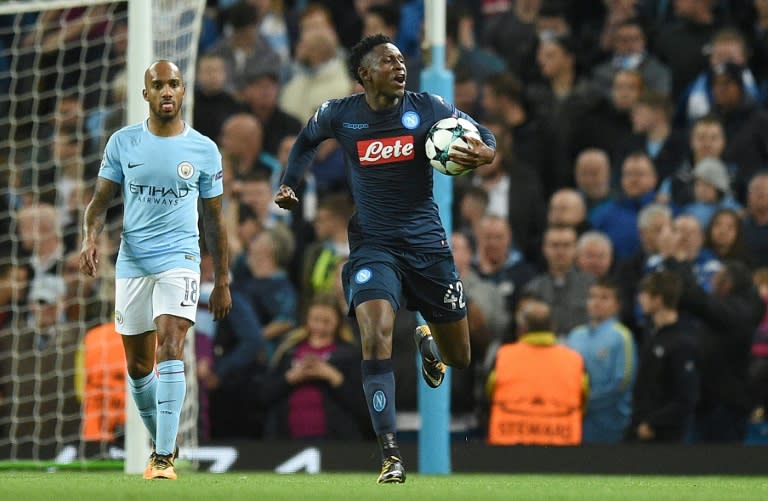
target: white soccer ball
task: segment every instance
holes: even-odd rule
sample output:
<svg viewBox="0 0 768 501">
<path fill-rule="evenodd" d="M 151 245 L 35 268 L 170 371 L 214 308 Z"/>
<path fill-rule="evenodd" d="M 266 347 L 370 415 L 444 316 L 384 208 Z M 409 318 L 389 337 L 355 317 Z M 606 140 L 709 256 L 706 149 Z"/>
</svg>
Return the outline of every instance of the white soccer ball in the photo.
<svg viewBox="0 0 768 501">
<path fill-rule="evenodd" d="M 453 176 L 465 174 L 469 171 L 463 166 L 448 159 L 449 153 L 452 147 L 457 146 L 467 147 L 469 143 L 462 138 L 470 135 L 480 140 L 480 135 L 476 126 L 466 119 L 450 117 L 438 121 L 428 131 L 425 145 L 426 155 L 434 169 L 446 175 Z"/>
</svg>

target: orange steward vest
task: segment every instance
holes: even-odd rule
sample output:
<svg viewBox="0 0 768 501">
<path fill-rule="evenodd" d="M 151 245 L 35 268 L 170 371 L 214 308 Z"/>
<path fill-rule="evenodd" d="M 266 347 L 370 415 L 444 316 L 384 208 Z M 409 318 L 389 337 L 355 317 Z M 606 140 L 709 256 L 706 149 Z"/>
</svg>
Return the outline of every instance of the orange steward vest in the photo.
<svg viewBox="0 0 768 501">
<path fill-rule="evenodd" d="M 110 441 L 114 439 L 114 432 L 117 427 L 125 424 L 126 364 L 121 337 L 115 330 L 113 321 L 89 329 L 84 339 L 85 384 L 83 402 L 83 439 L 89 441 Z"/>
<path fill-rule="evenodd" d="M 561 345 L 534 345 L 521 341 L 516 343 L 503 345 L 498 351 L 495 369 L 496 377 L 491 396 L 491 405 L 488 440 L 489 444 L 500 445 L 528 444 L 535 445 L 573 445 L 581 443 L 582 431 L 582 410 L 584 366 L 582 357 L 576 351 Z"/>
</svg>

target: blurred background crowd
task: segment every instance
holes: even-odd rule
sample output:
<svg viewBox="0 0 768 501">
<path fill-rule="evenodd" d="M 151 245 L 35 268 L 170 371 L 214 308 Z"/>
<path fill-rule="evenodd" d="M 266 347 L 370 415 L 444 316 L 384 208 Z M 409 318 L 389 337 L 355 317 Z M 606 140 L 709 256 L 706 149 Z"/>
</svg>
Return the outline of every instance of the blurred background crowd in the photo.
<svg viewBox="0 0 768 501">
<path fill-rule="evenodd" d="M 495 161 L 454 180 L 452 246 L 468 300 L 473 359 L 470 369 L 452 372 L 452 431 L 463 438 L 494 441 L 488 431 L 501 376 L 518 368 L 496 363 L 500 347 L 516 341 L 537 346 L 563 345 L 578 353 L 583 366 L 578 387 L 584 442 L 644 441 L 744 442 L 751 423 L 762 423 L 768 401 L 768 64 L 768 0 L 457 0 L 448 2 L 446 66 L 454 72 L 454 103 L 495 133 L 498 145 Z M 422 45 L 423 2 L 404 0 L 209 0 L 203 21 L 194 89 L 194 127 L 218 143 L 224 163 L 224 203 L 230 240 L 233 310 L 227 319 L 215 324 L 205 308 L 213 279 L 211 257 L 203 257 L 200 307 L 195 327 L 201 439 L 258 438 L 371 438 L 359 377 L 360 351 L 338 276 L 349 252 L 345 225 L 353 212 L 342 151 L 333 140 L 320 145 L 302 188 L 300 209 L 290 214 L 271 202 L 296 134 L 323 101 L 360 91 L 346 69 L 346 53 L 363 35 L 389 34 L 406 57 L 409 89 L 416 91 L 430 52 Z M 11 399 L 25 380 L 31 393 L 73 385 L 77 397 L 48 403 L 88 440 L 115 440 L 123 420 L 124 365 L 120 343 L 112 328 L 113 260 L 120 241 L 120 206 L 116 203 L 103 239 L 100 277 L 90 278 L 77 274 L 81 217 L 98 173 L 100 151 L 111 133 L 124 124 L 124 108 L 109 109 L 92 95 L 88 71 L 52 73 L 43 83 L 26 72 L 0 83 L 6 90 L 58 88 L 33 104 L 50 112 L 50 122 L 24 127 L 27 114 L 39 111 L 27 99 L 7 106 L 21 149 L 4 148 L 0 170 L 6 186 L 0 199 L 0 234 L 6 235 L 0 269 L 0 415 L 47 414 L 31 401 L 26 411 Z M 34 19 L 26 26 L 41 50 L 23 53 L 52 66 L 67 58 L 98 60 L 109 76 L 109 101 L 121 104 L 127 92 L 125 74 L 126 24 L 87 22 L 87 17 L 99 9 L 72 9 L 44 14 L 62 18 L 59 31 L 38 33 Z M 398 420 L 404 438 L 417 427 L 413 312 L 398 312 L 394 343 Z M 534 358 L 524 369 L 557 381 L 563 366 Z M 77 41 L 83 37 L 104 42 L 57 50 L 56 37 Z M 51 368 L 40 378 L 23 378 L 41 367 Z M 546 303 L 547 309 L 522 308 L 529 301 Z M 39 148 L 41 137 L 51 138 L 50 147 Z"/>
</svg>

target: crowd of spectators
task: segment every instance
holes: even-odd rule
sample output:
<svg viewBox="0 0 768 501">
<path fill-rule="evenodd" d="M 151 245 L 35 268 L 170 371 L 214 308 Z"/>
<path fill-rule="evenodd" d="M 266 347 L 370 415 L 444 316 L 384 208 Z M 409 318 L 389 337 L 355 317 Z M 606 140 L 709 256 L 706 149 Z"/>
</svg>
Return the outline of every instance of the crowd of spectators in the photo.
<svg viewBox="0 0 768 501">
<path fill-rule="evenodd" d="M 454 73 L 454 102 L 495 133 L 498 146 L 495 161 L 453 181 L 452 245 L 467 297 L 472 344 L 472 366 L 452 377 L 452 428 L 473 439 L 486 438 L 494 399 L 488 375 L 498 376 L 497 353 L 513 356 L 504 346 L 529 336 L 532 324 L 547 332 L 546 345 L 559 342 L 580 354 L 586 378 L 573 386 L 583 404 L 583 442 L 657 441 L 744 442 L 749 421 L 763 421 L 768 403 L 768 136 L 768 2 L 761 0 L 579 0 L 453 0 L 447 12 L 446 64 Z M 201 439 L 371 437 L 357 379 L 354 325 L 339 314 L 348 310 L 340 285 L 340 270 L 349 253 L 345 223 L 354 211 L 341 150 L 332 139 L 320 145 L 301 190 L 301 208 L 290 214 L 272 203 L 291 145 L 303 124 L 324 101 L 359 91 L 345 68 L 346 53 L 362 36 L 382 32 L 392 37 L 406 58 L 409 90 L 420 90 L 420 73 L 429 57 L 422 44 L 423 2 L 412 0 L 208 0 L 203 23 L 194 84 L 186 92 L 194 101 L 193 125 L 219 145 L 224 164 L 224 205 L 230 240 L 233 310 L 218 326 L 205 317 L 210 265 L 204 258 L 197 336 Z M 0 267 L 0 339 L 37 334 L 0 345 L 0 410 L 19 389 L 11 389 L 12 347 L 47 342 L 48 332 L 73 323 L 81 331 L 56 337 L 59 344 L 85 338 L 87 329 L 109 322 L 113 269 L 105 257 L 98 279 L 74 275 L 80 219 L 95 179 L 99 149 L 121 121 L 120 109 L 104 114 L 104 101 L 76 91 L 91 75 L 63 75 L 52 83 L 64 91 L 46 102 L 52 120 L 28 133 L 49 138 L 47 151 L 33 141 L 25 155 L 7 149 L 4 157 L 28 159 L 24 172 L 0 198 L 0 227 L 12 236 Z M 398 312 L 393 343 L 399 428 L 416 430 L 416 370 L 411 338 L 415 314 Z M 109 39 L 96 52 L 110 62 L 108 102 L 119 103 L 124 94 L 125 23 L 91 23 L 83 36 Z M 116 252 L 120 233 L 116 206 L 104 245 Z M 43 304 L 55 305 L 59 325 L 42 328 Z M 62 20 L 97 14 L 95 8 L 60 11 Z M 50 286 L 41 296 L 40 281 L 59 279 L 63 293 L 54 298 Z M 8 112 L 26 114 L 26 101 Z M 48 58 L 57 45 L 45 44 Z M 81 57 L 97 57 L 91 47 Z M 113 436 L 91 430 L 92 437 Z"/>
</svg>

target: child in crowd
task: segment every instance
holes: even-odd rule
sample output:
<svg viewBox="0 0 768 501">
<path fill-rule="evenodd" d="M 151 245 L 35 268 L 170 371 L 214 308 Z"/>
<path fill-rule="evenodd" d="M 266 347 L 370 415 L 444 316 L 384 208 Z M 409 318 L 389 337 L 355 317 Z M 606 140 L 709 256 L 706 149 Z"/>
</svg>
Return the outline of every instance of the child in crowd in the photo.
<svg viewBox="0 0 768 501">
<path fill-rule="evenodd" d="M 730 182 L 725 164 L 717 158 L 705 158 L 697 163 L 692 173 L 694 185 L 693 187 L 694 201 L 682 207 L 682 214 L 695 216 L 702 228 L 706 228 L 715 212 L 722 208 L 729 208 L 740 212 L 743 207 L 735 200 L 731 194 Z"/>
<path fill-rule="evenodd" d="M 631 332 L 616 319 L 620 310 L 619 285 L 604 277 L 590 287 L 587 300 L 589 323 L 571 330 L 565 344 L 580 353 L 584 360 L 590 383 L 590 391 L 583 423 L 583 443 L 618 443 L 622 440 L 631 415 L 632 391 L 637 369 L 637 357 L 635 343 Z"/>
<path fill-rule="evenodd" d="M 344 313 L 333 295 L 318 295 L 310 302 L 304 325 L 288 333 L 275 352 L 264 388 L 264 403 L 269 409 L 265 434 L 267 438 L 328 439 L 353 440 L 363 438 L 367 431 L 367 408 L 362 398 L 360 374 L 360 351 L 346 322 Z"/>
</svg>

